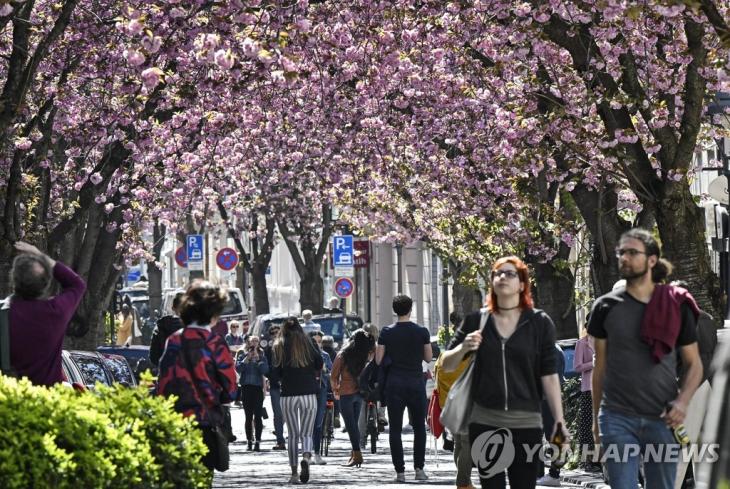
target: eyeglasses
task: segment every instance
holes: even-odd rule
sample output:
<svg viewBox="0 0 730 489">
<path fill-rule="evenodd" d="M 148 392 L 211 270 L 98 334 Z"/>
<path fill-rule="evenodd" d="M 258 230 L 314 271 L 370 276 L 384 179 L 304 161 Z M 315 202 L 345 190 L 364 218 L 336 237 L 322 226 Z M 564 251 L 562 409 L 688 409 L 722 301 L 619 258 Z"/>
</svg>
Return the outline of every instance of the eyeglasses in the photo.
<svg viewBox="0 0 730 489">
<path fill-rule="evenodd" d="M 648 254 L 646 252 L 631 248 L 621 249 L 623 248 L 618 248 L 615 250 L 615 254 L 617 258 L 620 258 L 625 254 L 632 258 L 640 254 L 644 254 L 644 255 Z"/>
<path fill-rule="evenodd" d="M 517 278 L 520 274 L 516 271 L 512 270 L 495 270 L 497 271 L 492 271 L 491 275 L 493 279 L 501 277 L 503 275 L 505 276 L 509 279 Z"/>
</svg>

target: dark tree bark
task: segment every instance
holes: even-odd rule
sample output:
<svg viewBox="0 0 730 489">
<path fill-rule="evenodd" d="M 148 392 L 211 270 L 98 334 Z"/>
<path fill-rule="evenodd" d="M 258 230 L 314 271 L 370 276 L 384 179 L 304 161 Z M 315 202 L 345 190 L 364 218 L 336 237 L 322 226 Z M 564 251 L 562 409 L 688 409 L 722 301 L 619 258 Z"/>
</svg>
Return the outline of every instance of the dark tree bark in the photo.
<svg viewBox="0 0 730 489">
<path fill-rule="evenodd" d="M 289 250 L 300 278 L 300 304 L 301 310 L 310 309 L 316 314 L 323 310 L 324 300 L 324 283 L 321 273 L 322 264 L 332 232 L 332 222 L 331 207 L 323 204 L 321 218 L 321 231 L 318 237 L 313 237 L 311 233 L 305 233 L 295 225 L 291 229 L 289 224 L 282 220 L 278 222 L 279 229 L 286 245 Z"/>
<path fill-rule="evenodd" d="M 153 251 L 154 261 L 147 261 L 149 305 L 151 311 L 157 311 L 161 312 L 162 288 L 162 278 L 163 270 L 159 268 L 156 263 L 160 261 L 162 249 L 164 247 L 166 232 L 166 227 L 155 222 L 153 229 Z"/>
<path fill-rule="evenodd" d="M 251 277 L 253 293 L 253 304 L 251 321 L 257 315 L 270 313 L 266 273 L 272 257 L 275 242 L 276 221 L 271 218 L 265 218 L 266 232 L 263 237 L 259 236 L 258 231 L 260 219 L 265 219 L 260 213 L 253 212 L 251 216 L 251 229 L 253 237 L 250 242 L 251 250 L 251 257 L 246 251 L 238 233 L 229 219 L 224 205 L 219 200 L 218 205 L 219 213 L 226 224 L 229 236 L 233 238 L 245 272 L 251 273 Z"/>
<path fill-rule="evenodd" d="M 449 273 L 453 280 L 452 292 L 453 310 L 462 318 L 472 312 L 479 310 L 485 304 L 485 299 L 479 290 L 472 285 L 466 284 L 463 281 L 462 276 L 465 270 L 464 266 L 452 259 L 448 259 L 449 269 Z"/>
</svg>

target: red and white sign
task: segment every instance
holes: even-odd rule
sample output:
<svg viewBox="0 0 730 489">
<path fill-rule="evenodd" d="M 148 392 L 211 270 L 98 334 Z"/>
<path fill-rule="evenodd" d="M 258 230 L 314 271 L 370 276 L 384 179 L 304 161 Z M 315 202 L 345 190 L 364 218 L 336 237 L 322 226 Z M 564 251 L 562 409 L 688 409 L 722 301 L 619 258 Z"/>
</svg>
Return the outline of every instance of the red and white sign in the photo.
<svg viewBox="0 0 730 489">
<path fill-rule="evenodd" d="M 184 246 L 181 246 L 176 250 L 175 255 L 175 260 L 178 266 L 182 268 L 186 268 L 187 266 L 187 257 L 186 250 Z"/>
<path fill-rule="evenodd" d="M 216 256 L 216 262 L 219 268 L 225 271 L 230 271 L 234 269 L 238 265 L 239 259 L 236 251 L 232 248 L 227 247 L 221 249 Z"/>
<path fill-rule="evenodd" d="M 336 280 L 334 286 L 334 293 L 339 297 L 344 299 L 350 297 L 354 290 L 354 282 L 349 278 L 345 277 L 341 277 Z"/>
</svg>

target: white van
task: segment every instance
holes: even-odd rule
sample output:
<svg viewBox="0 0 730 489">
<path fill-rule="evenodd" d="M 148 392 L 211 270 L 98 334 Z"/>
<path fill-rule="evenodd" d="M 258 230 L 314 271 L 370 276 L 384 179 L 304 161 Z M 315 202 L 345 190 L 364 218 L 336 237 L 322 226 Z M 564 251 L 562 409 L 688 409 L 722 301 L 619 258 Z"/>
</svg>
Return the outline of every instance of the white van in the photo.
<svg viewBox="0 0 730 489">
<path fill-rule="evenodd" d="M 235 320 L 240 321 L 248 319 L 248 311 L 242 293 L 239 288 L 227 288 L 229 299 L 224 307 L 221 317 L 224 321 L 229 322 Z M 164 290 L 162 295 L 161 312 L 162 316 L 172 314 L 172 304 L 176 294 L 185 292 L 184 288 L 168 289 Z"/>
</svg>

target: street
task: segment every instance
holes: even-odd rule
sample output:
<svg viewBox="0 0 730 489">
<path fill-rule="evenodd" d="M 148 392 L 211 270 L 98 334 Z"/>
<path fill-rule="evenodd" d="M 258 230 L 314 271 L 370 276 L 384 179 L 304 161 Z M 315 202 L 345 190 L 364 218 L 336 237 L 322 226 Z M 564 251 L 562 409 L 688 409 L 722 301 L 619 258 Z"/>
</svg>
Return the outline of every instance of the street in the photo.
<svg viewBox="0 0 730 489">
<path fill-rule="evenodd" d="M 361 468 L 349 468 L 340 466 L 347 461 L 350 449 L 346 433 L 336 428 L 335 438 L 328 457 L 324 457 L 328 465 L 312 465 L 311 478 L 307 486 L 319 488 L 346 487 L 373 488 L 386 484 L 394 489 L 435 486 L 454 486 L 455 468 L 451 452 L 445 452 L 439 439 L 438 452 L 434 452 L 433 438 L 429 434 L 425 469 L 430 478 L 428 482 L 415 482 L 412 468 L 406 471 L 407 484 L 393 483 L 395 475 L 391 462 L 386 432 L 379 437 L 378 454 L 372 454 L 367 450 L 362 453 L 365 461 Z M 231 468 L 225 473 L 216 473 L 213 486 L 217 489 L 250 488 L 268 489 L 282 485 L 287 485 L 290 473 L 286 451 L 271 451 L 275 440 L 272 432 L 273 420 L 270 398 L 266 397 L 265 404 L 270 419 L 264 421 L 262 452 L 247 451 L 244 429 L 244 410 L 236 407 L 232 408 L 233 428 L 238 440 L 231 445 Z M 583 484 L 562 483 L 563 488 L 587 487 L 587 483 L 600 483 L 601 479 L 576 472 L 565 472 L 566 478 L 583 478 Z M 413 436 L 411 432 L 403 433 L 406 468 L 412 463 L 412 448 Z M 474 471 L 472 482 L 478 488 L 478 481 Z M 591 487 L 601 488 L 600 484 Z"/>
</svg>

